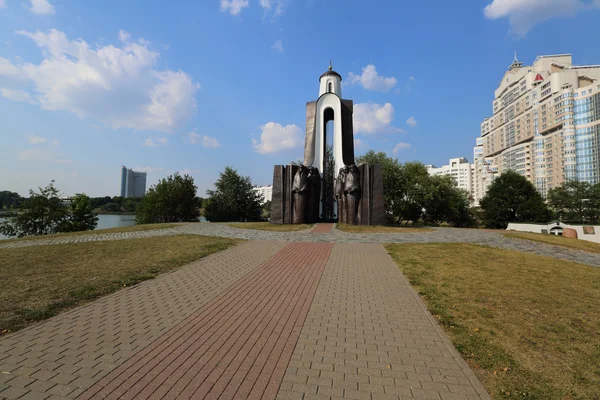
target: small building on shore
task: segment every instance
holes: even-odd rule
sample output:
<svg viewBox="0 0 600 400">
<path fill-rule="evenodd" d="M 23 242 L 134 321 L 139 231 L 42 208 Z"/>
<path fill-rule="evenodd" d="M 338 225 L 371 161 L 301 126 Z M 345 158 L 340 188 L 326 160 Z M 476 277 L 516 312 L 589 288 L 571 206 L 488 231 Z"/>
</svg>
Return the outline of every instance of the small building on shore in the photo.
<svg viewBox="0 0 600 400">
<path fill-rule="evenodd" d="M 574 225 L 563 223 L 559 221 L 553 221 L 547 224 L 536 224 L 532 223 L 528 224 L 524 223 L 509 223 L 509 224 L 506 230 L 513 231 L 537 233 L 558 235 L 598 243 L 600 243 L 600 226 L 590 225 Z"/>
</svg>

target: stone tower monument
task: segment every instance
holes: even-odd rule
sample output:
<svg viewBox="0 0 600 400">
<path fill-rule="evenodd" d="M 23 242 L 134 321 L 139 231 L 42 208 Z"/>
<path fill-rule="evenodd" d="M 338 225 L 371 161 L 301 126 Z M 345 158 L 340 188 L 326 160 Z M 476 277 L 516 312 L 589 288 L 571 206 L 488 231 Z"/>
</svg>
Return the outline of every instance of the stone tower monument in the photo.
<svg viewBox="0 0 600 400">
<path fill-rule="evenodd" d="M 384 224 L 383 189 L 381 175 L 381 167 L 377 165 L 355 165 L 354 154 L 353 119 L 353 101 L 341 98 L 341 75 L 334 71 L 330 63 L 329 69 L 319 77 L 320 86 L 318 100 L 306 103 L 306 133 L 303 165 L 275 166 L 274 175 L 271 222 L 276 224 L 291 223 L 312 223 L 325 219 L 324 211 L 325 197 L 322 175 L 325 170 L 326 154 L 328 139 L 333 142 L 334 174 L 334 218 L 341 223 L 364 225 L 380 225 Z M 333 129 L 327 130 L 325 126 L 332 121 Z"/>
</svg>

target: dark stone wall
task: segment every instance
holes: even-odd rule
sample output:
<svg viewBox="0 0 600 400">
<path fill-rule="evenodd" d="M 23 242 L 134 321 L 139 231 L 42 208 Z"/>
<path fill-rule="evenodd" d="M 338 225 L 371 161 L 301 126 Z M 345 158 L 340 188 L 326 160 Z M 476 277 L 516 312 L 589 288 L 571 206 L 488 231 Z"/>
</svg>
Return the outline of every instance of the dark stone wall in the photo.
<svg viewBox="0 0 600 400">
<path fill-rule="evenodd" d="M 384 225 L 385 221 L 383 198 L 382 170 L 380 165 L 373 165 L 361 164 L 359 168 L 361 183 L 361 197 L 358 209 L 357 225 Z"/>
<path fill-rule="evenodd" d="M 285 166 L 281 165 L 274 165 L 273 182 L 273 189 L 272 196 L 271 213 L 270 222 L 274 224 L 283 224 L 284 208 L 284 195 L 285 191 L 284 188 Z"/>
<path fill-rule="evenodd" d="M 383 194 L 382 170 L 380 165 L 369 165 L 363 164 L 358 167 L 360 186 L 360 197 L 358 201 L 357 211 L 355 215 L 348 215 L 347 223 L 359 225 L 384 225 L 385 221 Z M 307 208 L 306 217 L 301 221 L 297 219 L 294 222 L 294 196 L 292 192 L 294 179 L 299 166 L 293 165 L 275 165 L 273 179 L 273 191 L 271 215 L 271 223 L 276 224 L 311 223 L 316 222 L 315 217 L 310 215 L 308 203 L 306 204 Z M 338 211 L 338 219 L 340 223 L 344 221 Z M 318 200 L 315 204 L 318 215 Z M 320 193 L 316 193 L 317 199 Z"/>
</svg>

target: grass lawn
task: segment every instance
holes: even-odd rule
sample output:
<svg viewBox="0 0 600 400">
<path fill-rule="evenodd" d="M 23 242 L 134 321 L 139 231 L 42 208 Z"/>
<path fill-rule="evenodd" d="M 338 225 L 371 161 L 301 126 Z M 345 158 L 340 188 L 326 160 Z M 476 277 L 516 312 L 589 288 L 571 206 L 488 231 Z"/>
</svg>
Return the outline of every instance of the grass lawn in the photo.
<svg viewBox="0 0 600 400">
<path fill-rule="evenodd" d="M 48 235 L 36 236 L 32 236 L 20 238 L 9 239 L 15 241 L 36 240 L 72 236 L 79 236 L 95 234 L 112 233 L 126 232 L 143 231 L 174 228 L 185 224 L 183 223 L 158 223 L 154 224 L 147 224 L 105 229 L 63 233 Z"/>
<path fill-rule="evenodd" d="M 243 223 L 228 223 L 227 225 L 234 228 L 256 230 L 261 230 L 283 232 L 296 231 L 309 229 L 314 226 L 311 224 L 272 224 L 268 222 L 245 222 Z"/>
<path fill-rule="evenodd" d="M 352 233 L 414 233 L 431 232 L 434 230 L 431 228 L 404 227 L 402 226 L 359 226 L 343 224 L 337 224 L 337 229 L 345 232 Z"/>
<path fill-rule="evenodd" d="M 600 268 L 529 254 L 475 245 L 457 243 L 453 244 L 404 244 L 386 245 L 387 249 L 424 300 L 430 311 L 438 320 L 494 399 L 597 399 L 600 392 L 600 277 Z"/>
<path fill-rule="evenodd" d="M 130 286 L 232 246 L 240 242 L 239 240 L 191 235 L 176 236 L 87 243 L 29 247 L 10 249 L 0 249 L 0 330 L 18 330 L 34 322 L 46 319 L 66 309 L 86 303 L 99 297 L 116 291 L 126 286 Z"/>
<path fill-rule="evenodd" d="M 600 253 L 600 244 L 586 241 L 579 239 L 568 238 L 561 236 L 546 234 L 507 231 L 509 232 L 504 232 L 504 235 L 509 238 L 515 238 L 528 240 L 550 244 L 565 247 L 597 253 Z"/>
</svg>

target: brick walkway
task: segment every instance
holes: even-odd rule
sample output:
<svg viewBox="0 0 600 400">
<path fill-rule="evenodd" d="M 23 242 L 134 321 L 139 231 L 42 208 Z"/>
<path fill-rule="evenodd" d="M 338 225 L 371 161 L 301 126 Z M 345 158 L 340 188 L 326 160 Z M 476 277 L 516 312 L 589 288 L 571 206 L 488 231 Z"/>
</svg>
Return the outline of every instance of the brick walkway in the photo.
<svg viewBox="0 0 600 400">
<path fill-rule="evenodd" d="M 335 224 L 331 223 L 318 223 L 311 231 L 311 233 L 316 233 L 320 234 L 329 233 L 333 230 Z"/>
<path fill-rule="evenodd" d="M 380 244 L 293 243 L 254 241 L 213 255 L 156 279 L 119 292 L 40 324 L 0 339 L 0 398 L 118 398 L 327 399 L 331 398 L 382 399 L 425 398 L 448 399 L 485 399 L 489 397 Z"/>
</svg>

